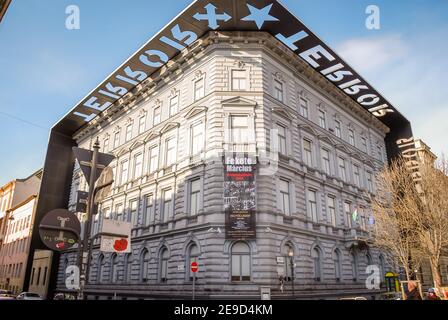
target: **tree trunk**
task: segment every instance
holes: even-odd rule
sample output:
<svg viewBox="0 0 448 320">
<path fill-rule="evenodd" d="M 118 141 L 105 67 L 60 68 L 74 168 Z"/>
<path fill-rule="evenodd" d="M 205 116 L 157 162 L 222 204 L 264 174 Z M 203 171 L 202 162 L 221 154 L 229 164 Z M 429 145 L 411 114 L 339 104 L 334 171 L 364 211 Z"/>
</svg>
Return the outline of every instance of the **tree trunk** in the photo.
<svg viewBox="0 0 448 320">
<path fill-rule="evenodd" d="M 430 258 L 430 264 L 434 286 L 437 290 L 437 292 L 441 293 L 441 277 L 439 267 L 439 263 L 438 259 L 432 258 Z"/>
</svg>

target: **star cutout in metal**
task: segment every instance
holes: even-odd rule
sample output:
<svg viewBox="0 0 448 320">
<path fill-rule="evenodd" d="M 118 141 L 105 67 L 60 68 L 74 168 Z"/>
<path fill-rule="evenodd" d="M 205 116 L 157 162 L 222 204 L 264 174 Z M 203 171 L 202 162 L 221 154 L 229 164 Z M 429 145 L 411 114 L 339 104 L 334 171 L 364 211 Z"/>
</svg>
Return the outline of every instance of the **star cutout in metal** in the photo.
<svg viewBox="0 0 448 320">
<path fill-rule="evenodd" d="M 258 9 L 254 7 L 249 4 L 247 4 L 248 7 L 251 13 L 250 15 L 243 18 L 240 20 L 247 21 L 254 21 L 259 29 L 261 29 L 265 21 L 278 21 L 280 20 L 270 15 L 269 13 L 273 5 L 274 4 L 271 4 L 261 9 Z"/>
</svg>

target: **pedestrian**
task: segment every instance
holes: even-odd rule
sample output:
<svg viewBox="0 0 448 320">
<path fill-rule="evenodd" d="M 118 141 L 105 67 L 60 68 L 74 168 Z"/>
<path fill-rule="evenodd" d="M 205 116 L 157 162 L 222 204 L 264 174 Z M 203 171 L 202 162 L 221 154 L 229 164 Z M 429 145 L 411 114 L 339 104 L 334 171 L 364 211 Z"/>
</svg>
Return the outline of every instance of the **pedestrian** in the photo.
<svg viewBox="0 0 448 320">
<path fill-rule="evenodd" d="M 284 279 L 283 275 L 280 275 L 279 279 L 280 285 L 280 290 L 283 294 L 284 286 Z"/>
<path fill-rule="evenodd" d="M 408 292 L 406 296 L 406 300 L 422 300 L 422 298 L 419 292 L 418 286 L 416 281 L 409 281 L 407 286 L 408 288 Z"/>
<path fill-rule="evenodd" d="M 428 290 L 427 299 L 430 300 L 441 300 L 438 294 L 437 295 L 437 290 L 435 288 L 431 288 L 429 289 Z"/>
</svg>

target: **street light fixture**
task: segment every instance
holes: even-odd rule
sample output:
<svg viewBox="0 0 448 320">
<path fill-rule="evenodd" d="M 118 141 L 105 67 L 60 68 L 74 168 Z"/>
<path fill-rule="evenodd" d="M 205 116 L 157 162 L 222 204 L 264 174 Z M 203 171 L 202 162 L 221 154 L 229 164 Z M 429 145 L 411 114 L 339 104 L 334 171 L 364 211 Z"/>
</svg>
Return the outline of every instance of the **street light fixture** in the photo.
<svg viewBox="0 0 448 320">
<path fill-rule="evenodd" d="M 292 248 L 288 251 L 288 255 L 290 260 L 291 276 L 292 292 L 292 296 L 294 299 L 295 294 L 294 281 L 294 260 L 293 262 L 294 253 L 292 249 Z"/>
</svg>

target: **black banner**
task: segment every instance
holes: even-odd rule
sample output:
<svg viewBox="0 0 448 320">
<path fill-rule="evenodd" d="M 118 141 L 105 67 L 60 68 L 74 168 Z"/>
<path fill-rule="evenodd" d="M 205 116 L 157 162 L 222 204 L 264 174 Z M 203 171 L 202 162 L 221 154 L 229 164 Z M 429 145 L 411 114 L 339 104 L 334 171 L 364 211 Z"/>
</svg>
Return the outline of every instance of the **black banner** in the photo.
<svg viewBox="0 0 448 320">
<path fill-rule="evenodd" d="M 256 239 L 256 220 L 255 216 L 256 210 L 256 184 L 255 179 L 256 161 L 256 157 L 241 153 L 232 153 L 224 157 L 224 198 L 225 224 L 226 239 Z"/>
</svg>

